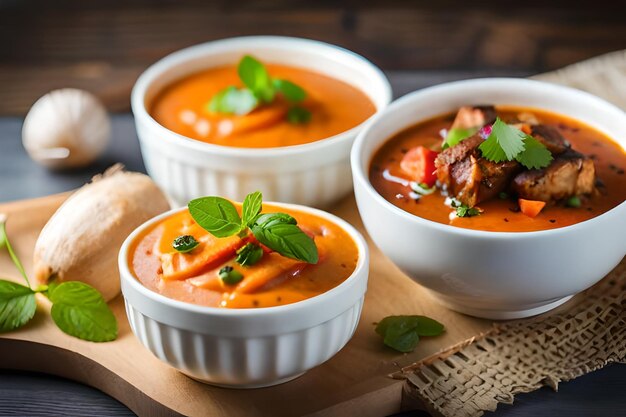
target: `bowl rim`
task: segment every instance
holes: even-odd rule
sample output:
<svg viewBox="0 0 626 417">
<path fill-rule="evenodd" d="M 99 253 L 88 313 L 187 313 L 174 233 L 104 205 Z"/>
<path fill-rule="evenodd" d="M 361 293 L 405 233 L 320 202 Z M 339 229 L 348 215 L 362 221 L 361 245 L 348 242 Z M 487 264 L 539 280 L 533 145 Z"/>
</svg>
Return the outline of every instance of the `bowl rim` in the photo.
<svg viewBox="0 0 626 417">
<path fill-rule="evenodd" d="M 131 91 L 131 108 L 135 119 L 140 119 L 146 123 L 149 128 L 158 130 L 162 135 L 160 139 L 172 144 L 186 147 L 194 151 L 203 152 L 210 152 L 218 156 L 241 157 L 251 156 L 256 157 L 281 157 L 327 147 L 335 143 L 352 140 L 371 120 L 388 106 L 392 99 L 392 90 L 388 79 L 380 68 L 364 57 L 352 51 L 342 47 L 313 39 L 283 36 L 241 36 L 214 40 L 187 47 L 176 51 L 163 57 L 151 65 L 140 74 Z M 380 108 L 375 102 L 376 112 L 353 128 L 319 140 L 303 144 L 278 147 L 259 148 L 232 147 L 209 143 L 190 138 L 175 132 L 163 126 L 152 117 L 146 108 L 145 97 L 150 86 L 165 72 L 173 68 L 183 65 L 187 62 L 220 49 L 231 48 L 240 48 L 247 45 L 282 47 L 303 47 L 314 48 L 331 53 L 336 53 L 354 61 L 372 73 L 376 82 L 382 87 L 381 104 Z M 358 88 L 362 92 L 367 95 L 365 90 Z"/>
<path fill-rule="evenodd" d="M 364 145 L 372 128 L 384 121 L 388 114 L 394 112 L 399 108 L 411 106 L 419 97 L 439 91 L 452 90 L 469 85 L 479 85 L 490 84 L 502 86 L 510 83 L 531 85 L 535 86 L 540 85 L 544 88 L 546 94 L 553 94 L 562 93 L 582 99 L 602 107 L 621 116 L 626 123 L 626 112 L 605 100 L 587 92 L 569 87 L 531 79 L 507 77 L 494 77 L 492 78 L 481 78 L 447 82 L 408 93 L 392 103 L 385 109 L 373 117 L 365 128 L 358 134 L 351 151 L 351 163 L 355 186 L 355 191 L 358 187 L 356 183 L 379 205 L 410 222 L 433 228 L 442 232 L 465 237 L 484 239 L 524 239 L 568 233 L 578 229 L 592 227 L 618 210 L 626 210 L 626 200 L 596 217 L 581 222 L 566 226 L 545 230 L 522 232 L 489 231 L 463 228 L 426 219 L 408 212 L 394 205 L 383 197 L 373 186 L 369 180 L 369 171 L 366 175 L 366 169 L 361 162 Z M 617 140 L 613 139 L 624 151 L 625 145 Z M 410 126 L 414 126 L 424 120 L 417 119 Z M 381 144 L 385 143 L 392 137 L 387 137 Z M 395 135 L 406 128 L 396 130 Z M 367 164 L 371 163 L 371 156 Z M 552 111 L 557 114 L 563 113 Z"/>
<path fill-rule="evenodd" d="M 272 202 L 264 202 L 264 204 L 302 212 L 323 218 L 335 224 L 348 233 L 357 247 L 358 253 L 358 260 L 355 268 L 349 276 L 338 285 L 318 295 L 293 303 L 277 306 L 253 308 L 226 308 L 203 306 L 167 297 L 144 286 L 131 271 L 129 265 L 129 252 L 131 244 L 137 239 L 140 234 L 150 227 L 166 218 L 188 209 L 186 206 L 169 210 L 148 220 L 139 226 L 124 240 L 118 255 L 118 264 L 120 271 L 120 280 L 130 285 L 136 292 L 154 302 L 164 304 L 171 308 L 202 315 L 225 317 L 252 317 L 273 316 L 309 308 L 314 308 L 348 290 L 361 279 L 368 277 L 369 265 L 369 249 L 363 236 L 356 228 L 344 220 L 333 214 L 317 209 L 295 204 Z M 359 298 L 364 295 L 359 294 Z"/>
</svg>

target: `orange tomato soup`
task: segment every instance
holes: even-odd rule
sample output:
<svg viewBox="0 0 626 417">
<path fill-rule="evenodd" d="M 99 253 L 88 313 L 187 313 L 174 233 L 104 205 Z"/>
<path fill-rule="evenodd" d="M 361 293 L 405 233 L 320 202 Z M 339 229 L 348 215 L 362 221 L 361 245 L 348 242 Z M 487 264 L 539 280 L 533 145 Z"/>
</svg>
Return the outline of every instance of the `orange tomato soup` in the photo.
<svg viewBox="0 0 626 417">
<path fill-rule="evenodd" d="M 339 285 L 354 272 L 358 259 L 358 248 L 348 233 L 333 223 L 309 214 L 264 205 L 264 212 L 281 212 L 289 214 L 296 218 L 301 229 L 313 237 L 318 250 L 319 262 L 313 265 L 283 257 L 277 253 L 265 250 L 262 259 L 250 267 L 244 267 L 235 262 L 235 251 L 246 243 L 249 238 L 232 237 L 216 238 L 196 224 L 187 210 L 173 215 L 154 225 L 137 238 L 130 252 L 128 262 L 136 278 L 147 288 L 170 298 L 204 306 L 230 308 L 252 308 L 278 306 L 301 301 L 321 294 Z M 177 253 L 172 247 L 173 240 L 180 235 L 191 235 L 201 244 L 187 254 Z M 218 271 L 225 266 L 230 266 L 244 276 L 237 284 L 227 285 L 219 278 Z"/>
<path fill-rule="evenodd" d="M 225 88 L 231 86 L 241 87 L 236 66 L 231 66 L 208 69 L 179 80 L 164 89 L 149 105 L 149 112 L 158 123 L 172 131 L 193 139 L 223 146 L 250 148 L 265 148 L 280 147 L 304 144 L 331 137 L 357 126 L 374 114 L 376 110 L 374 103 L 360 90 L 339 80 L 314 72 L 303 69 L 279 65 L 267 64 L 266 68 L 272 77 L 286 79 L 301 86 L 307 93 L 307 97 L 301 106 L 311 111 L 311 120 L 305 123 L 294 124 L 287 121 L 288 106 L 286 102 L 279 100 L 267 105 L 262 106 L 245 115 L 240 116 L 215 113 L 211 112 L 206 108 L 212 97 Z"/>
<path fill-rule="evenodd" d="M 499 117 L 504 121 L 513 120 L 519 112 L 529 112 L 536 116 L 540 123 L 556 127 L 565 138 L 570 142 L 573 149 L 588 156 L 594 161 L 596 176 L 600 185 L 592 195 L 582 200 L 582 207 L 574 208 L 558 205 L 547 205 L 537 217 L 532 218 L 522 214 L 519 210 L 516 199 L 511 198 L 501 199 L 497 197 L 477 204 L 484 213 L 473 217 L 458 217 L 450 216 L 452 209 L 444 204 L 446 198 L 437 190 L 432 194 L 416 199 L 411 198 L 409 187 L 399 183 L 403 176 L 400 162 L 407 151 L 415 146 L 424 146 L 440 152 L 442 140 L 439 132 L 443 129 L 449 129 L 455 113 L 431 119 L 411 127 L 399 133 L 386 142 L 375 154 L 370 167 L 370 180 L 375 189 L 387 200 L 396 206 L 417 216 L 440 223 L 463 228 L 487 231 L 514 232 L 525 232 L 552 229 L 572 225 L 596 217 L 617 206 L 626 200 L 626 154 L 620 146 L 605 135 L 591 127 L 568 117 L 540 110 L 500 106 L 496 108 Z"/>
</svg>

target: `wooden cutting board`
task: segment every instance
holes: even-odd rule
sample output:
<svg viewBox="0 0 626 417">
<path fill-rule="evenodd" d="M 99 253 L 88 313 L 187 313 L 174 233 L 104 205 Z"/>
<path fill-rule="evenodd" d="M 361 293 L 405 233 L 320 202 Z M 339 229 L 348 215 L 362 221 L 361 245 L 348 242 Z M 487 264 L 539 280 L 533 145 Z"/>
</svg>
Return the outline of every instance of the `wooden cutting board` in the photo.
<svg viewBox="0 0 626 417">
<path fill-rule="evenodd" d="M 334 357 L 296 380 L 274 387 L 251 390 L 224 389 L 202 384 L 187 377 L 157 359 L 139 343 L 130 330 L 121 296 L 110 303 L 119 322 L 120 332 L 117 341 L 99 344 L 83 341 L 64 334 L 53 323 L 48 313 L 50 304 L 40 295 L 38 312 L 33 320 L 21 329 L 0 336 L 0 367 L 49 373 L 79 381 L 99 389 L 123 403 L 140 416 L 172 415 L 251 416 L 259 415 L 286 416 L 307 414 L 376 416 L 387 415 L 401 410 L 403 381 L 389 379 L 388 374 L 438 351 L 479 334 L 492 326 L 490 322 L 455 313 L 436 304 L 425 290 L 403 274 L 369 241 L 372 254 L 369 284 L 362 316 L 356 333 L 348 345 Z M 34 244 L 43 225 L 68 195 L 64 194 L 0 205 L 0 211 L 8 214 L 7 232 L 15 249 L 29 273 Z M 400 354 L 384 346 L 374 331 L 374 323 L 386 316 L 398 314 L 424 314 L 443 322 L 448 330 L 443 336 L 423 339 L 412 354 Z M 352 196 L 339 203 L 332 211 L 363 231 L 354 200 Z M 0 277 L 19 281 L 19 277 L 5 250 L 0 253 Z"/>
</svg>

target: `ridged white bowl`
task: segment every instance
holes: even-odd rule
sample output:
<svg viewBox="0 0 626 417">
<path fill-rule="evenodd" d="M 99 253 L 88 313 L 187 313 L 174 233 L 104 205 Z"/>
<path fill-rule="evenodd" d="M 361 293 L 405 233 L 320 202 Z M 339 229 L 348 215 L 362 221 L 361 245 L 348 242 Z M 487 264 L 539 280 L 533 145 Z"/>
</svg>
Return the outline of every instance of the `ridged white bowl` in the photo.
<svg viewBox="0 0 626 417">
<path fill-rule="evenodd" d="M 236 63 L 245 53 L 252 53 L 265 62 L 301 67 L 327 75 L 350 84 L 362 91 L 372 100 L 379 112 L 391 101 L 391 89 L 387 79 L 380 70 L 364 58 L 340 47 L 316 41 L 296 38 L 267 36 L 253 36 L 227 39 L 205 43 L 178 51 L 162 59 L 147 69 L 139 78 L 132 91 L 131 104 L 144 162 L 148 173 L 175 202 L 184 204 L 191 199 L 205 195 L 219 195 L 241 202 L 249 192 L 260 190 L 268 200 L 318 206 L 324 206 L 349 193 L 352 188 L 349 154 L 353 141 L 363 124 L 335 136 L 308 144 L 286 147 L 257 149 L 228 147 L 210 144 L 184 137 L 163 127 L 150 116 L 146 107 L 159 92 L 174 81 L 203 69 Z"/>
<path fill-rule="evenodd" d="M 355 271 L 340 285 L 318 296 L 299 302 L 282 306 L 252 309 L 229 309 L 205 307 L 175 300 L 147 289 L 131 273 L 128 263 L 130 245 L 145 229 L 182 209 L 167 212 L 143 224 L 128 237 L 120 250 L 119 263 L 122 290 L 131 329 L 143 345 L 157 357 L 192 378 L 215 385 L 242 388 L 253 388 L 273 385 L 288 381 L 331 358 L 350 340 L 358 324 L 367 285 L 369 266 L 369 252 L 363 237 L 348 223 L 326 212 L 300 206 L 272 203 L 279 206 L 312 214 L 337 224 L 351 236 L 358 248 L 359 258 Z"/>
<path fill-rule="evenodd" d="M 565 302 L 575 294 L 595 284 L 620 262 L 626 253 L 626 202 L 597 217 L 574 225 L 545 231 L 514 233 L 469 230 L 433 222 L 406 212 L 386 200 L 374 189 L 369 180 L 369 167 L 374 153 L 395 134 L 421 121 L 453 111 L 463 105 L 494 104 L 525 106 L 548 110 L 575 118 L 605 133 L 624 148 L 626 144 L 626 114 L 616 107 L 590 94 L 569 88 L 531 80 L 506 79 L 480 79 L 448 83 L 411 93 L 396 101 L 372 121 L 356 140 L 351 157 L 358 208 L 366 228 L 376 245 L 401 269 L 414 280 L 430 290 L 437 300 L 455 310 L 475 316 L 496 319 L 521 318 L 545 312 Z"/>
</svg>

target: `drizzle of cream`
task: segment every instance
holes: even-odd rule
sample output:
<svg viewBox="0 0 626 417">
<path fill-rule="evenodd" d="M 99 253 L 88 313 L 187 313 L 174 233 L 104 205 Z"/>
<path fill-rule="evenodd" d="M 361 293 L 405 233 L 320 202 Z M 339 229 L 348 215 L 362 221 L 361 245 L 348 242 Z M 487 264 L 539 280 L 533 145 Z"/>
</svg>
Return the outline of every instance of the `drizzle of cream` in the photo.
<svg viewBox="0 0 626 417">
<path fill-rule="evenodd" d="M 392 175 L 387 168 L 382 173 L 383 178 L 388 181 L 400 184 L 407 187 L 410 185 L 410 181 L 406 179 Z"/>
</svg>

